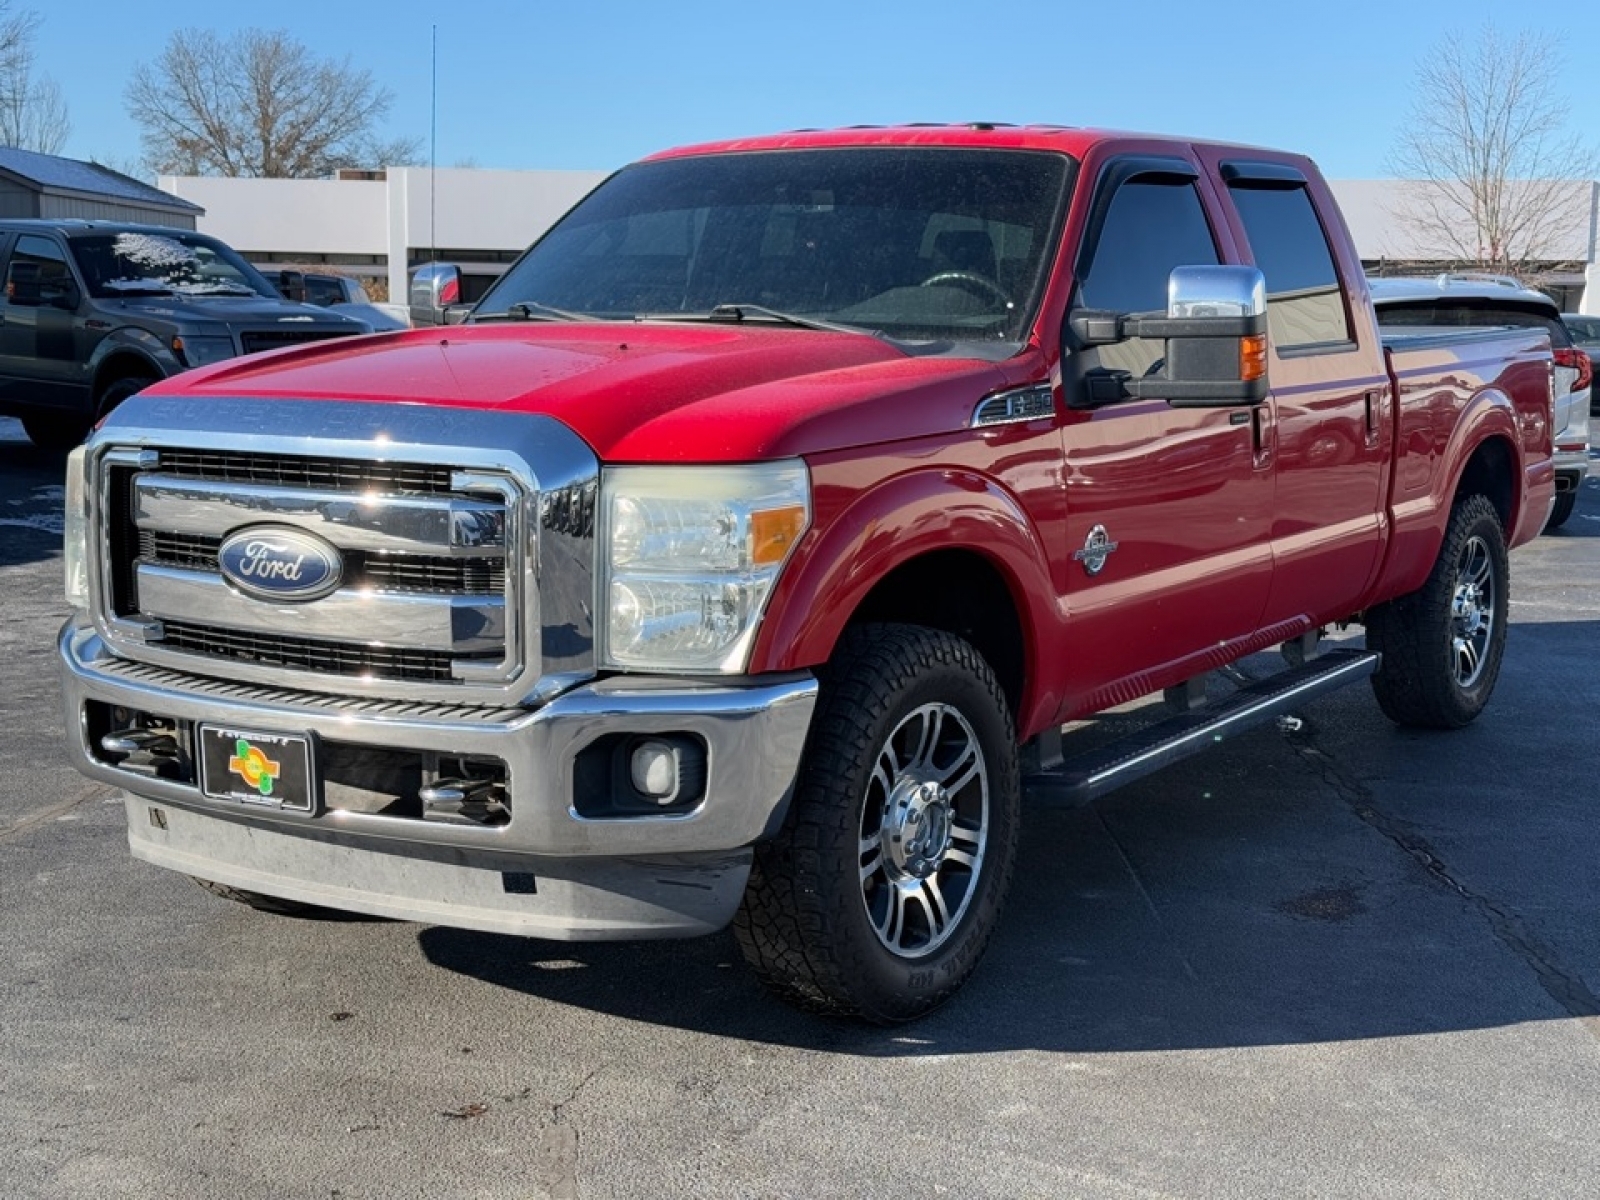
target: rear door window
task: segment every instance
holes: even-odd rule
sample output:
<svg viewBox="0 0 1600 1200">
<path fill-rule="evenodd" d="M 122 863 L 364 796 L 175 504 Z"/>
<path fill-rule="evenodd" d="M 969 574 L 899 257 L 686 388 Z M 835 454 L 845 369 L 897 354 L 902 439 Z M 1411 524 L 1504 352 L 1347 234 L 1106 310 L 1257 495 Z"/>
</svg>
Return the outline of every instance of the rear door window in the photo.
<svg viewBox="0 0 1600 1200">
<path fill-rule="evenodd" d="M 1350 343 L 1351 338 L 1348 314 L 1327 235 L 1303 186 L 1253 186 L 1253 180 L 1239 180 L 1230 185 L 1230 194 L 1241 219 L 1255 263 L 1265 276 L 1268 296 L 1269 337 L 1279 351 Z"/>
</svg>

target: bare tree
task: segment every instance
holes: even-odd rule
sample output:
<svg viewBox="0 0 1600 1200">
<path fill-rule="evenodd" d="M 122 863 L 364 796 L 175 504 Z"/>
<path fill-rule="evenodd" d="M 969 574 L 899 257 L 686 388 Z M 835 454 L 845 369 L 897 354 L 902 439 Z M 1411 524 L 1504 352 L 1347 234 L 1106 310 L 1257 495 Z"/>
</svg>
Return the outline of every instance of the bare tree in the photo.
<svg viewBox="0 0 1600 1200">
<path fill-rule="evenodd" d="M 0 0 L 0 144 L 52 154 L 58 153 L 65 143 L 71 128 L 65 104 L 58 86 L 48 77 L 35 77 L 33 40 L 40 18 L 31 11 L 12 12 L 10 0 Z"/>
<path fill-rule="evenodd" d="M 288 178 L 321 178 L 343 167 L 375 167 L 416 161 L 416 141 L 378 142 L 376 132 L 391 105 L 392 94 L 376 85 L 369 71 L 355 68 L 349 60 L 322 59 L 284 31 L 247 30 L 225 38 L 211 31 L 191 29 L 175 32 L 155 63 L 136 65 L 126 93 L 131 115 L 140 126 L 147 164 L 159 173 Z"/>
<path fill-rule="evenodd" d="M 1394 215 L 1416 235 L 1424 250 L 1464 263 L 1516 274 L 1535 274 L 1538 264 L 1571 258 L 1575 230 L 1585 229 L 1600 158 L 1577 134 L 1569 132 L 1565 109 L 1553 86 L 1563 60 L 1555 36 L 1525 32 L 1509 37 L 1488 26 L 1472 40 L 1450 33 L 1417 68 L 1414 102 L 1390 163 L 1392 171 L 1410 182 Z"/>
</svg>

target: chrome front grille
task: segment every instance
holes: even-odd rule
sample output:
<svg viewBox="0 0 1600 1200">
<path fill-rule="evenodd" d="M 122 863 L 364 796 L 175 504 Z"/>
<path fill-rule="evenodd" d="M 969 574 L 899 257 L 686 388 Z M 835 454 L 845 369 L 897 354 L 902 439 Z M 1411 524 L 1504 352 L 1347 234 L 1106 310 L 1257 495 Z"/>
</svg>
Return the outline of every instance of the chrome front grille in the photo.
<svg viewBox="0 0 1600 1200">
<path fill-rule="evenodd" d="M 346 585 L 395 592 L 432 592 L 463 595 L 495 595 L 505 592 L 505 558 L 459 559 L 421 555 L 396 555 L 349 551 L 344 556 Z M 138 544 L 137 562 L 185 570 L 215 572 L 222 537 L 158 532 L 146 530 L 137 532 Z"/>
<path fill-rule="evenodd" d="M 352 335 L 355 331 L 314 330 L 310 331 L 303 330 L 293 331 L 276 329 L 270 330 L 244 331 L 240 333 L 241 352 L 248 354 Z"/>
<path fill-rule="evenodd" d="M 599 466 L 588 448 L 557 421 L 525 414 L 363 403 L 191 399 L 140 395 L 121 405 L 89 443 L 97 480 L 94 519 L 99 549 L 90 565 L 100 631 L 112 648 L 127 659 L 221 680 L 414 701 L 477 705 L 535 703 L 593 675 L 594 510 Z M 250 572 L 251 538 L 277 542 L 272 571 L 308 569 L 317 582 L 302 591 L 263 583 Z M 245 432 L 289 428 L 294 434 Z"/>
<path fill-rule="evenodd" d="M 447 495 L 451 490 L 451 467 L 401 462 L 375 462 L 296 455 L 223 453 L 192 450 L 166 450 L 162 452 L 162 473 L 180 478 L 261 484 L 352 492 Z"/>
<path fill-rule="evenodd" d="M 454 657 L 441 652 L 408 650 L 276 635 L 259 635 L 231 632 L 221 627 L 170 621 L 164 622 L 161 643 L 183 652 L 250 665 L 294 669 L 347 677 L 371 677 L 405 681 L 451 683 Z"/>
</svg>

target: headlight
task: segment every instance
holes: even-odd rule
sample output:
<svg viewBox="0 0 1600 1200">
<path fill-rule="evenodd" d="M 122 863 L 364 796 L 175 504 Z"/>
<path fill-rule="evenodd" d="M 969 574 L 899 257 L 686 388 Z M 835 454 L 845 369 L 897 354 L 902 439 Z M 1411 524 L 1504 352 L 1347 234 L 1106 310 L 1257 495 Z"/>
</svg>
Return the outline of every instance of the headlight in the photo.
<svg viewBox="0 0 1600 1200">
<path fill-rule="evenodd" d="M 744 669 L 755 631 L 778 573 L 810 522 L 809 479 L 803 462 L 784 462 L 740 466 L 614 467 L 602 471 L 604 562 L 601 599 L 605 607 L 603 661 L 610 667 L 650 671 L 738 672 Z"/>
<path fill-rule="evenodd" d="M 90 603 L 87 562 L 87 533 L 88 527 L 86 469 L 86 447 L 80 446 L 69 454 L 66 465 L 63 540 L 63 556 L 65 571 L 65 594 L 67 602 L 75 608 L 86 609 Z"/>
<path fill-rule="evenodd" d="M 236 356 L 233 338 L 220 336 L 173 336 L 172 349 L 187 367 L 196 367 L 218 363 Z"/>
</svg>

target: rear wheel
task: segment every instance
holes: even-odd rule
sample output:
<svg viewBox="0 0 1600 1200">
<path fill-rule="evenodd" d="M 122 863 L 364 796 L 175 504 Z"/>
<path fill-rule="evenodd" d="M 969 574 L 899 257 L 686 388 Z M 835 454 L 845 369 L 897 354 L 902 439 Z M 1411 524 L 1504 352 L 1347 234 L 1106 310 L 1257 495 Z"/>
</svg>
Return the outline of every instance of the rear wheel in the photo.
<svg viewBox="0 0 1600 1200">
<path fill-rule="evenodd" d="M 1497 512 L 1484 496 L 1474 495 L 1459 499 L 1452 513 L 1442 548 L 1426 584 L 1416 592 L 1368 611 L 1367 644 L 1384 655 L 1371 684 L 1384 713 L 1399 724 L 1429 728 L 1457 728 L 1470 722 L 1485 708 L 1497 680 L 1504 648 L 1509 608 L 1508 566 L 1503 532 Z"/>
<path fill-rule="evenodd" d="M 823 693 L 787 822 L 776 840 L 760 847 L 734 929 L 745 958 L 770 989 L 805 1009 L 886 1023 L 916 1018 L 949 999 L 973 971 L 993 931 L 1012 875 L 1018 841 L 1020 781 L 1011 716 L 992 670 L 970 644 L 950 634 L 908 626 L 866 626 L 849 634 L 823 678 Z"/>
<path fill-rule="evenodd" d="M 1554 506 L 1544 528 L 1545 532 L 1558 528 L 1568 520 L 1574 511 L 1578 493 L 1574 490 L 1557 495 Z"/>
</svg>

